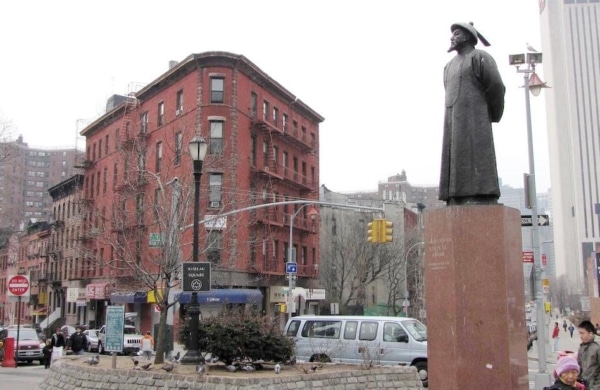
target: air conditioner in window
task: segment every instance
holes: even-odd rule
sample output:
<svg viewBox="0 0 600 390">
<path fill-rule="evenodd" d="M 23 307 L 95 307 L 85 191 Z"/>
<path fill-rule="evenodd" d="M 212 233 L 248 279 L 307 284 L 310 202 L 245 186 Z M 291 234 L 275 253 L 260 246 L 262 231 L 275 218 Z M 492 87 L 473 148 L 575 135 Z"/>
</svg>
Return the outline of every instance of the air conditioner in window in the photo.
<svg viewBox="0 0 600 390">
<path fill-rule="evenodd" d="M 220 202 L 218 201 L 214 201 L 210 202 L 210 207 L 213 208 L 219 208 L 220 206 Z"/>
<path fill-rule="evenodd" d="M 183 108 L 180 108 L 176 110 L 176 116 L 180 116 L 183 112 Z"/>
</svg>

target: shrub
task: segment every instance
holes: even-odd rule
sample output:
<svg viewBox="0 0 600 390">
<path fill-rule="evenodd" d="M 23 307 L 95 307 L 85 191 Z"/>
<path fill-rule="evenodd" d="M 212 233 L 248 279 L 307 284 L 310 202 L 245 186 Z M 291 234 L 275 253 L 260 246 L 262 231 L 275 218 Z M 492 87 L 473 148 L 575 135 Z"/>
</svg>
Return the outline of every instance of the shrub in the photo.
<svg viewBox="0 0 600 390">
<path fill-rule="evenodd" d="M 216 316 L 200 320 L 198 336 L 198 351 L 207 352 L 214 356 L 218 356 L 221 361 L 230 364 L 236 360 L 245 360 L 254 361 L 261 360 L 265 361 L 284 362 L 292 357 L 294 342 L 282 334 L 276 321 L 254 312 L 241 312 L 229 309 L 223 311 Z M 179 340 L 186 348 L 189 335 L 189 321 L 182 321 L 179 336 Z"/>
</svg>

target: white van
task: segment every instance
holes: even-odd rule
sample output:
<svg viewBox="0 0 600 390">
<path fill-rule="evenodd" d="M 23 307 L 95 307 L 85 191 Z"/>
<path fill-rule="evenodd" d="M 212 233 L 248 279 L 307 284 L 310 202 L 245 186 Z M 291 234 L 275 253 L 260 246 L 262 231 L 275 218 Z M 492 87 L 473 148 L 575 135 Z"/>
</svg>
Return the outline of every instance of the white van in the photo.
<svg viewBox="0 0 600 390">
<path fill-rule="evenodd" d="M 353 363 L 368 365 L 374 364 L 391 365 L 412 365 L 416 367 L 424 386 L 428 386 L 427 355 L 427 339 L 426 326 L 416 319 L 399 317 L 367 316 L 323 316 L 306 315 L 291 318 L 287 323 L 285 329 L 285 334 L 295 339 L 296 359 L 310 361 Z"/>
</svg>

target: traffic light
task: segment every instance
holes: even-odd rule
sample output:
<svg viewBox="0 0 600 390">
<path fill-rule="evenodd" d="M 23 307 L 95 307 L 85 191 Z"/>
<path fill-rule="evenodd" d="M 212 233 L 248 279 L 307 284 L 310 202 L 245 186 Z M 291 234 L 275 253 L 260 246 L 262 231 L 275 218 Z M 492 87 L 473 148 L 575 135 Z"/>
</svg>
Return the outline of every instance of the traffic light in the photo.
<svg viewBox="0 0 600 390">
<path fill-rule="evenodd" d="M 367 224 L 367 241 L 373 243 L 378 243 L 380 239 L 380 235 L 379 231 L 380 225 L 380 220 L 373 220 Z"/>
<path fill-rule="evenodd" d="M 380 237 L 379 242 L 384 243 L 393 242 L 393 222 L 383 219 L 379 220 L 380 226 L 379 231 Z"/>
</svg>

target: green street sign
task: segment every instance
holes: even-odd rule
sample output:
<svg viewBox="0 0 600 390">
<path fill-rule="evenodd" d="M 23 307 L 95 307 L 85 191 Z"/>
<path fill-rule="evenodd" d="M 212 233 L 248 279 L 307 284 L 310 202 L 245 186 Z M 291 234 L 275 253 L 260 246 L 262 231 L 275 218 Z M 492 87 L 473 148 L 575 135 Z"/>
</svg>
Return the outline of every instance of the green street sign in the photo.
<svg viewBox="0 0 600 390">
<path fill-rule="evenodd" d="M 153 248 L 162 247 L 163 245 L 162 235 L 158 233 L 150 233 L 149 236 L 149 247 Z"/>
<path fill-rule="evenodd" d="M 124 306 L 108 306 L 107 308 L 106 315 L 107 321 L 105 329 L 106 332 L 104 349 L 109 352 L 122 352 L 124 345 L 124 318 L 125 310 Z"/>
</svg>

